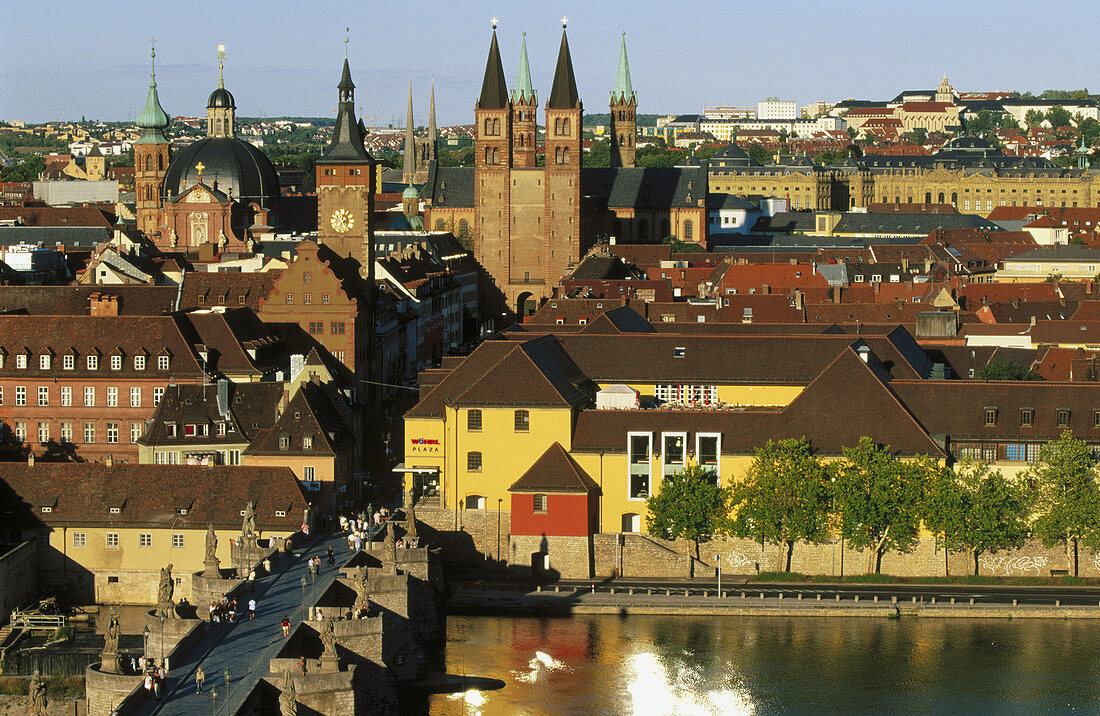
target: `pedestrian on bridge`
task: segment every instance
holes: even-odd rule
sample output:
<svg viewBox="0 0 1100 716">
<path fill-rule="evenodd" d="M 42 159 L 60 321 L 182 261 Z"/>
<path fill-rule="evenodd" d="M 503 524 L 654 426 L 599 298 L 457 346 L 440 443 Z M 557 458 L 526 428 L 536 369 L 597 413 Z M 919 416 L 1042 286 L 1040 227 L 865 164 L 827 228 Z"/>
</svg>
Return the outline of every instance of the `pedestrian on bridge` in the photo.
<svg viewBox="0 0 1100 716">
<path fill-rule="evenodd" d="M 326 551 L 327 558 L 327 562 L 329 567 L 335 567 L 335 558 L 333 550 L 331 546 L 329 546 Z"/>
<path fill-rule="evenodd" d="M 281 623 L 283 635 L 285 637 L 289 635 L 289 631 L 290 623 L 287 617 L 285 615 Z"/>
<path fill-rule="evenodd" d="M 255 598 L 250 598 L 248 604 L 248 617 L 251 621 L 255 616 L 256 606 L 256 602 Z"/>
<path fill-rule="evenodd" d="M 205 677 L 204 673 L 201 666 L 197 668 L 195 677 L 196 683 L 196 693 L 202 694 L 203 692 Z"/>
</svg>

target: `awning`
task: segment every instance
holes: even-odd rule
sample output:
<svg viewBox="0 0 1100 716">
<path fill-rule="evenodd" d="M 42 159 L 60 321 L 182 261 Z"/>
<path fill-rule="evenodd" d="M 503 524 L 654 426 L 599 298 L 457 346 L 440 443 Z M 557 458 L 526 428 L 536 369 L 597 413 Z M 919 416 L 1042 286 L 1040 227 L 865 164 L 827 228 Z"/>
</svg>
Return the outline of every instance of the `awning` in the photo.
<svg viewBox="0 0 1100 716">
<path fill-rule="evenodd" d="M 414 466 L 408 467 L 403 463 L 399 463 L 391 470 L 396 473 L 439 473 L 439 467 L 433 466 Z"/>
</svg>

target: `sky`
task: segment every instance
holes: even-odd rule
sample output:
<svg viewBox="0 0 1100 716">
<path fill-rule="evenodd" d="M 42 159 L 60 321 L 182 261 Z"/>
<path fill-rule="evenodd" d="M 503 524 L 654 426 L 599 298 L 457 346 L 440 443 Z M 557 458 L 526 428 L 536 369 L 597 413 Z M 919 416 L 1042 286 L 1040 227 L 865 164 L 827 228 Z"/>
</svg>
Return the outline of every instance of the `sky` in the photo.
<svg viewBox="0 0 1100 716">
<path fill-rule="evenodd" d="M 234 94 L 240 116 L 333 116 L 346 36 L 358 107 L 367 124 L 403 126 L 408 84 L 412 79 L 417 124 L 426 124 L 429 84 L 434 77 L 439 125 L 472 123 L 495 15 L 508 86 L 515 84 L 522 31 L 526 33 L 533 82 L 543 104 L 549 93 L 564 17 L 579 91 L 587 113 L 604 113 L 615 76 L 621 31 L 626 33 L 631 73 L 641 113 L 695 113 L 714 105 L 750 106 L 771 95 L 805 104 L 849 98 L 890 99 L 903 89 L 933 89 L 945 72 L 956 91 L 1100 88 L 1093 52 L 1100 2 L 900 2 L 885 0 L 750 2 L 728 0 L 508 2 L 394 0 L 264 2 L 58 1 L 0 0 L 0 119 L 39 122 L 82 118 L 133 122 L 145 101 L 148 87 L 150 38 L 156 38 L 157 83 L 162 105 L 171 116 L 204 116 L 207 95 L 217 86 L 217 46 L 226 46 L 225 86 Z"/>
</svg>

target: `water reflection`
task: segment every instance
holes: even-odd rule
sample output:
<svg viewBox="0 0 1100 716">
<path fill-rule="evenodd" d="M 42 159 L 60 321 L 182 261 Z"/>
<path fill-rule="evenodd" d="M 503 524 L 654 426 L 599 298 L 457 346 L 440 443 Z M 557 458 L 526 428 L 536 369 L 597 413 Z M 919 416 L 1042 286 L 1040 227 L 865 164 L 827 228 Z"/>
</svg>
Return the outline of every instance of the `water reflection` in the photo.
<svg viewBox="0 0 1100 716">
<path fill-rule="evenodd" d="M 654 616 L 546 618 L 471 617 L 449 616 L 445 670 L 505 680 L 503 690 L 434 696 L 428 702 L 432 714 L 580 714 L 603 713 L 668 714 L 885 713 L 1021 713 L 1100 712 L 1100 621 L 895 620 Z"/>
</svg>

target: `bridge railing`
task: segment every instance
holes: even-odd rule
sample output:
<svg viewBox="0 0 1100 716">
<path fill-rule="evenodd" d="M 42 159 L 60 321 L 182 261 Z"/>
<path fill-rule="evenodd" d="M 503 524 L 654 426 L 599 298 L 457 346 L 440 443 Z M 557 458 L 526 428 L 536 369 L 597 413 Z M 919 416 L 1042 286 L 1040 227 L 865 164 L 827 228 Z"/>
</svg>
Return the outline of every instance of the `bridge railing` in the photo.
<svg viewBox="0 0 1100 716">
<path fill-rule="evenodd" d="M 29 612 L 22 612 L 18 610 L 13 610 L 11 614 L 10 626 L 13 630 L 18 628 L 27 629 L 58 629 L 67 625 L 67 618 L 63 615 L 47 615 Z"/>
</svg>

